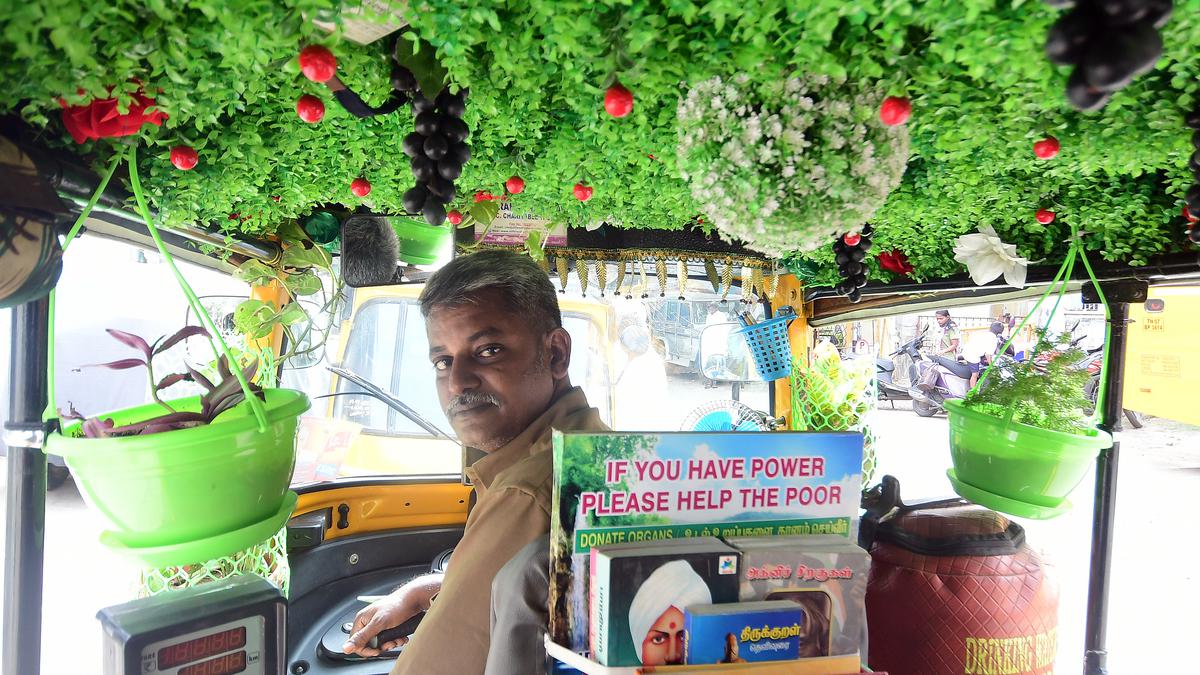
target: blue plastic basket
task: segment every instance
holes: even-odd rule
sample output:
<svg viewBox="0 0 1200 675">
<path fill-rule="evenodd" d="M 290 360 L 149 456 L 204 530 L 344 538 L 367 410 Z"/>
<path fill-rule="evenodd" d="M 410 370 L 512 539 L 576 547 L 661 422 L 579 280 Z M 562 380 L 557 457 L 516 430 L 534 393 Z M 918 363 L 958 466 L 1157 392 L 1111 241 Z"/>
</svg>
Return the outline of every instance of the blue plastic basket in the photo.
<svg viewBox="0 0 1200 675">
<path fill-rule="evenodd" d="M 740 331 L 744 336 L 753 356 L 760 377 L 765 381 L 771 381 L 791 375 L 792 359 L 787 323 L 795 317 L 792 313 L 765 320 L 750 326 L 741 327 Z"/>
</svg>

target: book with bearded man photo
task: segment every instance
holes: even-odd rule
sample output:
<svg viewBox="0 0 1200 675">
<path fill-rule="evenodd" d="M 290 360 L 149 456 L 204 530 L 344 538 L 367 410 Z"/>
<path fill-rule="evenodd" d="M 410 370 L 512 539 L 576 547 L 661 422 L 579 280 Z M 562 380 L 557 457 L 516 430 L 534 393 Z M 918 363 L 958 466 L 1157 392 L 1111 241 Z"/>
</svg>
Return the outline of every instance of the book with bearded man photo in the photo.
<svg viewBox="0 0 1200 675">
<path fill-rule="evenodd" d="M 684 617 L 689 608 L 737 601 L 740 553 L 735 549 L 711 537 L 697 539 L 692 542 L 660 545 L 623 545 L 595 548 L 591 552 L 592 620 L 591 640 L 594 661 L 607 666 L 658 666 L 684 663 Z"/>
</svg>

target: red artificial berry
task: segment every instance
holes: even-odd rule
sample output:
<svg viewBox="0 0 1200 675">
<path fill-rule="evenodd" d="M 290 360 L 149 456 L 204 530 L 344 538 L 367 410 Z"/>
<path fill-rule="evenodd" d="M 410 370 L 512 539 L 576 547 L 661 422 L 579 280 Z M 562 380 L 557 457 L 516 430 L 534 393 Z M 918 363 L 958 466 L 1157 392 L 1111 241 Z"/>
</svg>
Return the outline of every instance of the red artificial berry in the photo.
<svg viewBox="0 0 1200 675">
<path fill-rule="evenodd" d="M 360 177 L 353 180 L 351 184 L 351 192 L 358 197 L 366 197 L 371 192 L 372 186 L 368 180 Z"/>
<path fill-rule="evenodd" d="M 1039 209 L 1035 215 L 1037 221 L 1042 224 L 1050 224 L 1057 218 L 1055 213 L 1046 209 Z"/>
<path fill-rule="evenodd" d="M 170 162 L 178 169 L 184 171 L 190 170 L 196 166 L 198 162 L 198 154 L 194 148 L 187 146 L 177 146 L 170 149 Z"/>
<path fill-rule="evenodd" d="M 310 124 L 319 122 L 323 119 L 325 112 L 325 107 L 323 102 L 318 97 L 306 94 L 299 98 L 296 105 L 296 110 L 299 117 L 305 122 Z"/>
<path fill-rule="evenodd" d="M 628 115 L 633 109 L 633 93 L 618 82 L 614 82 L 606 91 L 605 95 L 604 104 L 606 111 L 612 116 L 618 118 L 622 118 Z"/>
<path fill-rule="evenodd" d="M 861 235 L 857 233 L 849 233 L 843 236 L 843 240 L 846 245 L 850 247 L 858 246 L 861 240 Z"/>
<path fill-rule="evenodd" d="M 593 187 L 585 185 L 581 183 L 576 183 L 573 189 L 573 195 L 579 200 L 585 202 L 591 198 L 593 194 Z"/>
<path fill-rule="evenodd" d="M 525 185 L 525 181 L 520 176 L 514 175 L 506 181 L 505 186 L 509 193 L 516 194 L 523 192 Z"/>
<path fill-rule="evenodd" d="M 1187 206 L 1185 205 L 1182 210 L 1182 214 L 1185 219 L 1190 223 L 1192 223 L 1200 221 L 1200 218 L 1193 216 Z"/>
<path fill-rule="evenodd" d="M 912 108 L 911 103 L 907 98 L 890 96 L 883 101 L 879 112 L 879 116 L 882 123 L 888 126 L 894 126 L 903 124 L 909 120 Z"/>
<path fill-rule="evenodd" d="M 271 196 L 272 200 L 276 202 L 280 202 L 281 201 L 281 197 L 279 196 Z"/>
<path fill-rule="evenodd" d="M 323 83 L 329 80 L 335 75 L 337 68 L 337 59 L 328 49 L 320 45 L 309 45 L 300 51 L 298 58 L 302 74 L 312 82 Z"/>
<path fill-rule="evenodd" d="M 462 222 L 463 218 L 463 214 L 457 210 L 452 210 L 447 213 L 447 220 L 453 225 L 458 225 Z"/>
<path fill-rule="evenodd" d="M 237 213 L 230 213 L 228 217 L 228 220 L 238 220 L 239 218 L 239 214 Z"/>
<path fill-rule="evenodd" d="M 1034 154 L 1040 159 L 1051 159 L 1057 156 L 1061 146 L 1059 141 L 1054 136 L 1049 136 L 1044 139 L 1034 143 L 1033 148 Z"/>
</svg>

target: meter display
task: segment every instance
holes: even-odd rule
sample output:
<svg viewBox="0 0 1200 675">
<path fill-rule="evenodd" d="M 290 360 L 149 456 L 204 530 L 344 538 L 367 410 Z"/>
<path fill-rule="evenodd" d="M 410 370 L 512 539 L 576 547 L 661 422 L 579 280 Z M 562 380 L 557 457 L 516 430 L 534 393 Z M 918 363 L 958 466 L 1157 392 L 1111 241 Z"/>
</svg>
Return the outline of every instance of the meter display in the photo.
<svg viewBox="0 0 1200 675">
<path fill-rule="evenodd" d="M 281 595 L 271 584 L 256 576 L 245 575 L 178 591 L 172 591 L 101 610 L 98 616 L 105 630 L 104 675 L 276 675 L 284 667 L 286 605 Z"/>
</svg>

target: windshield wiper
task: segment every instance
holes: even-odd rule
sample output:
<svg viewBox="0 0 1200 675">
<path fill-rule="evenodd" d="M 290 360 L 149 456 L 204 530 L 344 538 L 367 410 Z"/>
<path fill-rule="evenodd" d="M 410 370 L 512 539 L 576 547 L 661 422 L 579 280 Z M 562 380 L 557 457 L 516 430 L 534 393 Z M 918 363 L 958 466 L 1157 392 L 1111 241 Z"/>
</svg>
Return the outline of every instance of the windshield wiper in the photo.
<svg viewBox="0 0 1200 675">
<path fill-rule="evenodd" d="M 331 365 L 327 365 L 328 370 L 358 386 L 393 409 L 401 414 L 418 426 L 433 435 L 457 442 L 454 438 L 444 432 L 402 401 L 368 380 L 347 369 Z M 351 393 L 353 392 L 339 392 L 339 394 Z"/>
</svg>

